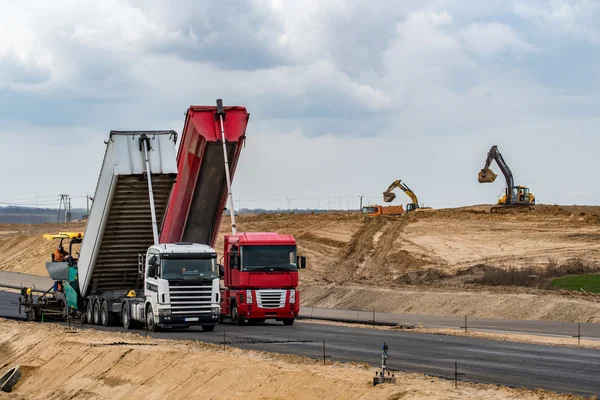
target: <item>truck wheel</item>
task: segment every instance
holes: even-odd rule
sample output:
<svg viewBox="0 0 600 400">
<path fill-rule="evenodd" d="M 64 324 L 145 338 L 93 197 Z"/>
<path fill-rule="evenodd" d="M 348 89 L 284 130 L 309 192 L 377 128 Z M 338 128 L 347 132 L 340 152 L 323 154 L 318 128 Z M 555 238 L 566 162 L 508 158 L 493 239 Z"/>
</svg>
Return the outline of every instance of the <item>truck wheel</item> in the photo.
<svg viewBox="0 0 600 400">
<path fill-rule="evenodd" d="M 231 307 L 231 319 L 235 325 L 240 325 L 244 323 L 245 319 L 245 317 L 240 316 L 238 310 L 237 304 L 233 303 Z"/>
<path fill-rule="evenodd" d="M 214 331 L 215 327 L 215 325 L 202 325 L 202 330 L 206 332 L 210 332 Z"/>
<path fill-rule="evenodd" d="M 93 324 L 95 325 L 99 325 L 100 323 L 100 308 L 99 299 L 95 298 L 93 302 Z"/>
<path fill-rule="evenodd" d="M 27 313 L 27 320 L 30 321 L 36 321 L 36 313 L 34 308 L 32 307 Z"/>
<path fill-rule="evenodd" d="M 88 299 L 86 306 L 86 323 L 89 324 L 93 324 L 93 303 L 92 299 Z"/>
<path fill-rule="evenodd" d="M 124 329 L 128 330 L 132 328 L 132 323 L 130 317 L 130 310 L 129 303 L 125 302 L 126 303 L 123 303 L 121 316 L 122 322 Z"/>
<path fill-rule="evenodd" d="M 149 305 L 146 312 L 146 330 L 152 332 L 156 331 L 157 329 L 154 319 L 154 317 L 153 310 L 151 305 Z"/>
<path fill-rule="evenodd" d="M 109 314 L 107 300 L 102 298 L 100 306 L 100 322 L 101 326 L 105 326 L 105 327 L 109 325 Z"/>
<path fill-rule="evenodd" d="M 289 326 L 293 325 L 293 324 L 295 320 L 295 318 L 287 318 L 282 320 L 284 325 Z"/>
</svg>

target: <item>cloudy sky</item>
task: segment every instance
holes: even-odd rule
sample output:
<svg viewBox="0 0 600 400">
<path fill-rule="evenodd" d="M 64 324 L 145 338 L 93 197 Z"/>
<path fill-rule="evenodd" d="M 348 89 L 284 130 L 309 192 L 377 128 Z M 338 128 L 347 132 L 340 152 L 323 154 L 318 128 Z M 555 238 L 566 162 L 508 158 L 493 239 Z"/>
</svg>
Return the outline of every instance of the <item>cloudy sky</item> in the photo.
<svg viewBox="0 0 600 400">
<path fill-rule="evenodd" d="M 185 111 L 190 104 L 213 104 L 219 96 L 228 105 L 245 105 L 251 114 L 247 141 L 234 182 L 234 196 L 245 207 L 356 207 L 361 193 L 371 202 L 381 202 L 381 193 L 393 179 L 401 179 L 419 194 L 421 202 L 436 207 L 494 202 L 503 188 L 503 179 L 487 185 L 478 184 L 476 176 L 491 145 L 498 144 L 518 183 L 530 186 L 540 203 L 600 204 L 599 156 L 600 140 L 600 3 L 596 1 L 424 0 L 315 0 L 130 1 L 0 0 L 0 203 L 26 203 L 52 204 L 60 192 L 78 197 L 94 190 L 109 130 L 167 129 L 182 130 Z M 409 200 L 399 193 L 397 202 Z"/>
</svg>

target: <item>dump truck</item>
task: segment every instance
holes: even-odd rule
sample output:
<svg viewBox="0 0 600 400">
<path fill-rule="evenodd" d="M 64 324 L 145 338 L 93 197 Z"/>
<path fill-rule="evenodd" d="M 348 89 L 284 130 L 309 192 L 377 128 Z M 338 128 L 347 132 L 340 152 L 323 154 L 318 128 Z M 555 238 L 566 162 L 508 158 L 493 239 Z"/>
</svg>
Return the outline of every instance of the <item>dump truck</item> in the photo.
<svg viewBox="0 0 600 400">
<path fill-rule="evenodd" d="M 498 149 L 497 145 L 493 145 L 487 155 L 484 166 L 478 174 L 478 179 L 479 183 L 490 183 L 494 182 L 497 176 L 489 167 L 494 160 L 503 174 L 506 182 L 506 186 L 504 190 L 504 194 L 497 202 L 497 206 L 491 208 L 492 214 L 502 210 L 509 210 L 526 211 L 533 210 L 535 203 L 535 196 L 530 191 L 528 187 L 520 185 L 515 185 L 512 171 L 508 166 L 503 157 Z"/>
<path fill-rule="evenodd" d="M 179 176 L 170 199 L 161 231 L 161 241 L 187 241 L 207 244 L 213 248 L 217 239 L 222 216 L 226 210 L 232 220 L 232 233 L 224 236 L 223 264 L 219 264 L 220 274 L 224 285 L 221 289 L 220 320 L 231 319 L 235 324 L 261 322 L 267 319 L 275 319 L 291 326 L 299 312 L 298 269 L 306 267 L 306 258 L 297 255 L 297 245 L 293 236 L 270 232 L 252 232 L 238 233 L 235 218 L 237 214 L 233 206 L 231 184 L 245 140 L 249 114 L 244 106 L 224 106 L 220 98 L 215 106 L 190 106 L 187 111 L 177 160 Z"/>
<path fill-rule="evenodd" d="M 384 206 L 378 205 L 370 205 L 362 207 L 362 213 L 366 214 L 370 217 L 373 217 L 383 215 L 404 215 L 405 213 L 403 206 L 401 205 Z"/>
<path fill-rule="evenodd" d="M 87 225 L 81 243 L 80 255 L 58 262 L 50 261 L 46 267 L 55 284 L 52 289 L 55 298 L 65 301 L 66 315 L 83 320 L 90 324 L 106 326 L 120 322 L 127 330 L 136 326 L 152 331 L 159 328 L 200 326 L 210 332 L 218 322 L 220 306 L 219 274 L 215 249 L 203 243 L 159 243 L 158 223 L 162 220 L 177 174 L 177 168 L 175 152 L 177 137 L 176 131 L 111 131 L 109 137 Z M 43 299 L 34 299 L 29 288 L 23 288 L 20 303 L 34 319 L 43 318 Z"/>
</svg>

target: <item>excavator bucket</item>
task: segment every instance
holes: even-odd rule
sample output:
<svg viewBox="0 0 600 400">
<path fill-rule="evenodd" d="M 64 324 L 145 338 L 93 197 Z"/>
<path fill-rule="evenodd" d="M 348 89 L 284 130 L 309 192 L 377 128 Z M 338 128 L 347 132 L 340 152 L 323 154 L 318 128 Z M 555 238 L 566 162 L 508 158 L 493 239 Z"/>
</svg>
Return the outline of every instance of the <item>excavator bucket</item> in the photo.
<svg viewBox="0 0 600 400">
<path fill-rule="evenodd" d="M 383 194 L 383 198 L 385 202 L 392 202 L 396 197 L 396 195 L 392 192 L 384 192 Z"/>
<path fill-rule="evenodd" d="M 483 169 L 479 172 L 478 177 L 479 184 L 480 183 L 489 183 L 494 182 L 497 176 L 491 169 L 487 168 L 488 169 Z"/>
</svg>

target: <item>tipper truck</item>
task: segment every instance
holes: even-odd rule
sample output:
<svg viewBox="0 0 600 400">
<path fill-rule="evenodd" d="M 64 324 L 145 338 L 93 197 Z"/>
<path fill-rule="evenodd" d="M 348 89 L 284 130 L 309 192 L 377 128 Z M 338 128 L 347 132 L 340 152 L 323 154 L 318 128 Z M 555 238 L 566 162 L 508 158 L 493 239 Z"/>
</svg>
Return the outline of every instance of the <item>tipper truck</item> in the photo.
<svg viewBox="0 0 600 400">
<path fill-rule="evenodd" d="M 402 205 L 383 206 L 379 205 L 369 205 L 362 208 L 362 213 L 366 214 L 371 217 L 383 215 L 404 215 L 405 213 L 404 209 Z"/>
<path fill-rule="evenodd" d="M 175 243 L 159 244 L 158 226 L 164 214 L 177 174 L 175 151 L 177 136 L 175 131 L 157 131 L 133 132 L 111 131 L 109 138 L 89 217 L 78 258 L 70 257 L 63 261 L 47 263 L 48 272 L 56 282 L 53 289 L 56 299 L 66 299 L 67 315 L 76 315 L 91 324 L 107 326 L 118 321 L 127 329 L 142 325 L 150 331 L 163 327 L 187 327 L 200 324 L 204 330 L 212 331 L 219 320 L 220 299 L 217 255 L 213 248 L 203 243 Z M 40 297 L 36 302 L 28 289 L 24 288 L 20 302 L 35 320 L 43 314 L 45 301 Z"/>
<path fill-rule="evenodd" d="M 221 100 L 217 100 L 217 106 L 192 106 L 188 108 L 177 160 L 179 175 L 169 202 L 161 232 L 161 242 L 186 241 L 214 246 L 218 235 L 221 220 L 229 197 L 229 214 L 232 219 L 232 234 L 224 237 L 224 265 L 219 265 L 220 275 L 224 280 L 224 287 L 221 291 L 220 321 L 230 317 L 236 324 L 247 320 L 251 323 L 272 319 L 280 320 L 287 324 L 292 324 L 299 311 L 298 268 L 305 268 L 306 259 L 296 255 L 296 242 L 293 236 L 271 232 L 237 232 L 230 185 L 246 138 L 246 130 L 249 114 L 244 106 L 223 107 Z"/>
</svg>

